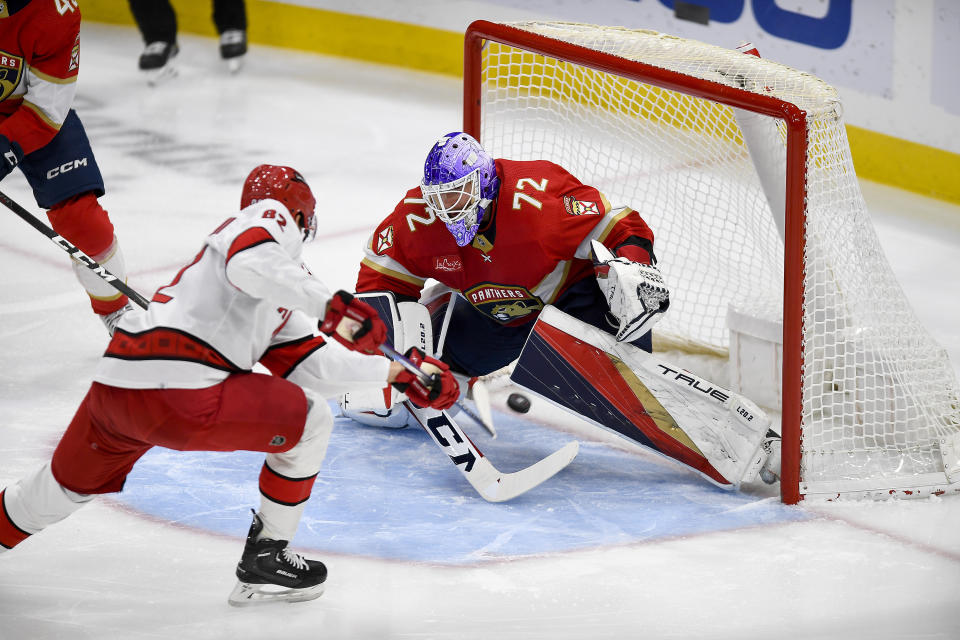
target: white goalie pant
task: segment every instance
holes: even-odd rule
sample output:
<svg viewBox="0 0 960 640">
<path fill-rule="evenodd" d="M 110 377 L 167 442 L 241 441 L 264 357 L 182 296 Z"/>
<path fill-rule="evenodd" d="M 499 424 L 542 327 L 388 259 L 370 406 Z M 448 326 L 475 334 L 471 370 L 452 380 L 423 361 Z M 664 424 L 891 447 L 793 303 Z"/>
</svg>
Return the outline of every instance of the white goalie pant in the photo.
<svg viewBox="0 0 960 640">
<path fill-rule="evenodd" d="M 94 495 L 80 494 L 62 487 L 53 476 L 49 461 L 19 481 L 4 490 L 2 507 L 13 524 L 23 531 L 32 535 L 70 515 L 92 499 Z M 5 547 L 0 544 L 0 552 L 5 551 Z"/>
<path fill-rule="evenodd" d="M 326 400 L 308 389 L 304 389 L 308 402 L 308 412 L 302 436 L 296 445 L 285 453 L 267 453 L 265 462 L 274 472 L 286 478 L 299 479 L 311 478 L 319 472 L 326 454 L 333 427 L 333 416 Z M 295 505 L 282 504 L 269 499 L 261 493 L 261 500 L 259 513 L 264 525 L 260 537 L 290 541 L 297 530 L 307 500 Z"/>
</svg>

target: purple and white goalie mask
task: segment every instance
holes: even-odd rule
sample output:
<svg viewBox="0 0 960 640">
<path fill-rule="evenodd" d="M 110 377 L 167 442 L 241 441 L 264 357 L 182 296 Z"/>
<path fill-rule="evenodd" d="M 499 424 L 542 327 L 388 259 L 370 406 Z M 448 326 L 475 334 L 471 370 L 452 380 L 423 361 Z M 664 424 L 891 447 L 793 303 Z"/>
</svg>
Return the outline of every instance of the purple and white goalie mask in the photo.
<svg viewBox="0 0 960 640">
<path fill-rule="evenodd" d="M 493 159 L 472 136 L 462 132 L 454 132 L 441 137 L 429 152 L 425 162 L 421 192 L 430 211 L 443 221 L 459 246 L 466 246 L 472 241 L 486 212 L 495 198 L 499 184 Z"/>
</svg>

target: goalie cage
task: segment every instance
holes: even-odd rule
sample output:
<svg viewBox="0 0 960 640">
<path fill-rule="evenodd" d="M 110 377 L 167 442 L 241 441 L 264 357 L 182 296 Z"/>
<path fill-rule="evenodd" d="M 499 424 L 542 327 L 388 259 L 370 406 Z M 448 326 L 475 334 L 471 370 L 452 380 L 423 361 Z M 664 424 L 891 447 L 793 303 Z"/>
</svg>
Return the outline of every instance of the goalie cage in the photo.
<svg viewBox="0 0 960 640">
<path fill-rule="evenodd" d="M 849 149 L 837 91 L 812 75 L 740 52 L 654 32 L 584 24 L 527 22 L 504 24 L 475 21 L 465 37 L 464 126 L 497 158 L 553 160 L 606 194 L 613 203 L 634 207 L 655 231 L 658 261 L 671 287 L 671 308 L 655 330 L 655 346 L 726 357 L 732 341 L 725 318 L 753 312 L 764 326 L 782 327 L 782 387 L 779 391 L 783 448 L 781 495 L 786 504 L 817 495 L 822 498 L 933 495 L 960 492 L 960 414 L 956 378 L 945 352 L 917 321 L 882 252 L 859 189 Z"/>
</svg>

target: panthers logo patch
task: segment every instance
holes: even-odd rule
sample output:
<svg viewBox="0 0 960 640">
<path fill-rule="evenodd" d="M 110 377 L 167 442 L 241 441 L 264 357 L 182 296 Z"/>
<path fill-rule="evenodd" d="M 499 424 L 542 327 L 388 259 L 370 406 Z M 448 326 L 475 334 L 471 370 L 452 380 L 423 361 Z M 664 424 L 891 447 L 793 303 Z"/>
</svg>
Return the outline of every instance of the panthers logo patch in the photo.
<svg viewBox="0 0 960 640">
<path fill-rule="evenodd" d="M 0 50 L 0 101 L 4 100 L 11 95 L 20 83 L 23 75 L 24 61 L 22 57 L 15 56 Z"/>
<path fill-rule="evenodd" d="M 478 310 L 502 324 L 507 324 L 531 314 L 538 313 L 543 307 L 542 301 L 523 287 L 491 284 L 481 284 L 462 292 L 466 299 Z"/>
</svg>

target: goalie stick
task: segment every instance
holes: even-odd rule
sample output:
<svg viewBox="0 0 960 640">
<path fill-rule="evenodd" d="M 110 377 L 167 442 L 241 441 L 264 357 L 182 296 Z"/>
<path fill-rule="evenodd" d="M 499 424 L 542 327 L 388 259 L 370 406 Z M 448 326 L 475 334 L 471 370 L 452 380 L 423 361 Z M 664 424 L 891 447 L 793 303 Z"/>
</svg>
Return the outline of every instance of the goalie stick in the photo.
<svg viewBox="0 0 960 640">
<path fill-rule="evenodd" d="M 0 191 L 0 202 L 47 237 L 56 245 L 67 253 L 73 259 L 87 267 L 102 279 L 122 293 L 139 306 L 145 309 L 148 304 L 147 300 L 123 281 L 90 257 L 69 241 L 58 234 L 51 228 L 30 213 L 24 208 L 5 194 Z"/>
<path fill-rule="evenodd" d="M 409 401 L 402 402 L 405 407 L 439 447 L 446 453 L 468 481 L 485 500 L 492 502 L 507 501 L 532 489 L 556 474 L 570 463 L 578 453 L 579 445 L 577 441 L 571 441 L 553 453 L 530 466 L 512 473 L 501 472 L 491 463 L 461 429 L 446 411 L 418 407 Z M 390 346 L 385 344 L 379 347 L 382 352 L 419 377 L 423 383 L 429 385 L 433 378 Z"/>
<path fill-rule="evenodd" d="M 570 463 L 578 453 L 579 444 L 576 440 L 569 442 L 556 451 L 532 465 L 512 473 L 501 472 L 484 456 L 446 411 L 418 407 L 409 401 L 402 403 L 434 441 L 448 456 L 478 493 L 488 502 L 503 502 L 518 496 L 536 487 L 556 474 Z"/>
</svg>

